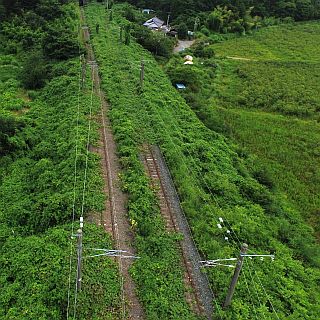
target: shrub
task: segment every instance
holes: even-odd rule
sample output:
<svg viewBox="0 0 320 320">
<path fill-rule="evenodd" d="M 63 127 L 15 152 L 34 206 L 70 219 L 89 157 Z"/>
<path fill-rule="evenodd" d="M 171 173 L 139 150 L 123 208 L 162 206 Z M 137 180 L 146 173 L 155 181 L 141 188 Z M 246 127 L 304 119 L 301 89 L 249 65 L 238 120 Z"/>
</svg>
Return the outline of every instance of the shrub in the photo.
<svg viewBox="0 0 320 320">
<path fill-rule="evenodd" d="M 51 59 L 64 60 L 77 56 L 79 53 L 79 46 L 76 33 L 72 31 L 70 27 L 66 26 L 62 23 L 56 22 L 49 27 L 45 36 L 43 40 L 42 46 L 44 54 Z"/>
<path fill-rule="evenodd" d="M 23 67 L 22 71 L 20 75 L 20 80 L 24 88 L 29 89 L 38 89 L 44 86 L 47 78 L 47 74 L 46 65 L 41 52 L 32 52 L 25 61 Z"/>
<path fill-rule="evenodd" d="M 186 39 L 188 35 L 188 28 L 186 24 L 184 23 L 182 23 L 178 25 L 176 29 L 177 29 L 179 39 Z"/>
</svg>

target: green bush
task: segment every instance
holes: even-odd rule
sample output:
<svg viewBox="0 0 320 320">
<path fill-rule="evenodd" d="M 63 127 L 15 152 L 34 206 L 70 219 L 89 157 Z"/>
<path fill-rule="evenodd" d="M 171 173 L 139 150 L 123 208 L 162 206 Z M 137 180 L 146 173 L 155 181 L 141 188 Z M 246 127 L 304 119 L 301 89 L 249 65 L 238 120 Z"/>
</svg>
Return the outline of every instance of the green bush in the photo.
<svg viewBox="0 0 320 320">
<path fill-rule="evenodd" d="M 20 80 L 24 88 L 29 89 L 37 89 L 42 88 L 45 84 L 48 77 L 48 73 L 46 63 L 42 55 L 41 51 L 37 51 L 35 52 L 31 52 L 28 56 L 24 62 L 22 71 L 20 75 Z"/>
<path fill-rule="evenodd" d="M 79 45 L 77 39 L 77 33 L 71 29 L 72 26 L 67 25 L 61 21 L 57 21 L 49 26 L 43 39 L 42 44 L 43 51 L 45 56 L 54 59 L 61 60 L 65 60 L 79 55 Z"/>
<path fill-rule="evenodd" d="M 179 39 L 186 39 L 188 35 L 188 25 L 187 27 L 186 23 L 182 23 L 176 26 L 176 27 L 178 34 Z"/>
</svg>

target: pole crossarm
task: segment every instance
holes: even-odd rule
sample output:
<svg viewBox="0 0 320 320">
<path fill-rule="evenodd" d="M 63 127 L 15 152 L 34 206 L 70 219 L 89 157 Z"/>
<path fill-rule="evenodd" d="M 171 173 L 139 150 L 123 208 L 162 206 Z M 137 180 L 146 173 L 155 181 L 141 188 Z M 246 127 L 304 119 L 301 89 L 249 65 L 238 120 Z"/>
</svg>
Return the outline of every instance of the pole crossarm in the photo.
<svg viewBox="0 0 320 320">
<path fill-rule="evenodd" d="M 238 259 L 236 258 L 227 258 L 225 259 L 219 259 L 213 260 L 199 261 L 199 262 L 202 266 L 203 267 L 210 267 L 223 266 L 233 268 L 235 268 L 235 265 L 227 264 L 225 264 L 222 262 L 227 261 L 235 261 Z M 220 263 L 221 261 L 222 263 Z"/>
<path fill-rule="evenodd" d="M 273 259 L 275 258 L 275 255 L 259 254 L 241 254 L 243 253 L 239 254 L 243 257 L 269 257 Z"/>
<path fill-rule="evenodd" d="M 86 258 L 98 257 L 101 256 L 116 257 L 134 259 L 139 259 L 140 257 L 132 255 L 125 255 L 125 253 L 129 253 L 127 251 L 123 250 L 104 249 L 95 248 L 88 248 L 86 249 L 98 251 L 103 252 L 94 255 L 86 256 Z"/>
</svg>

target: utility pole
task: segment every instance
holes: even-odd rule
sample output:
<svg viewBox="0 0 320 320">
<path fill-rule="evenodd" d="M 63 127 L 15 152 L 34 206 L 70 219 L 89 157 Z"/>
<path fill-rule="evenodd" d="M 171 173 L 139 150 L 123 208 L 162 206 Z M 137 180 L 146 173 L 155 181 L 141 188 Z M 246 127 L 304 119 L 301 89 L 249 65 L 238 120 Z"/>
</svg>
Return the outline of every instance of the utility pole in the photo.
<svg viewBox="0 0 320 320">
<path fill-rule="evenodd" d="M 196 33 L 199 25 L 200 24 L 200 20 L 199 17 L 196 17 L 194 25 L 194 29 L 193 32 Z"/>
<path fill-rule="evenodd" d="M 234 274 L 229 288 L 227 296 L 223 305 L 223 308 L 227 308 L 231 303 L 231 302 L 235 289 L 243 264 L 244 260 L 246 257 L 250 259 L 258 257 L 263 261 L 265 257 L 270 258 L 273 262 L 276 256 L 272 254 L 247 254 L 248 246 L 245 242 L 241 248 L 240 254 L 238 258 L 221 258 L 213 260 L 207 260 L 199 261 L 201 267 L 216 267 L 221 266 L 231 268 L 235 268 Z M 219 229 L 223 229 L 220 223 L 217 224 L 217 225 Z M 224 223 L 223 222 L 223 219 L 219 217 L 219 222 Z M 233 265 L 233 261 L 237 261 L 235 266 Z M 230 230 L 227 230 L 227 233 L 230 234 Z M 225 237 L 225 240 L 228 240 L 228 237 Z"/>
<path fill-rule="evenodd" d="M 81 60 L 81 89 L 85 88 L 84 87 L 85 80 L 86 76 L 86 59 L 84 55 L 82 54 L 80 58 Z"/>
<path fill-rule="evenodd" d="M 223 308 L 227 308 L 231 303 L 232 297 L 234 293 L 235 289 L 243 264 L 244 256 L 246 253 L 248 249 L 248 245 L 245 243 L 244 243 L 241 248 L 241 251 L 237 262 L 235 271 L 230 285 L 226 299 L 224 303 Z"/>
<path fill-rule="evenodd" d="M 77 230 L 77 275 L 76 290 L 78 293 L 81 289 L 81 283 L 82 279 L 81 278 L 82 260 L 82 239 L 83 235 L 82 230 L 81 228 Z"/>
<path fill-rule="evenodd" d="M 141 60 L 141 64 L 140 75 L 140 87 L 142 92 L 143 88 L 144 76 L 145 71 L 145 69 L 144 71 L 145 67 L 144 60 Z"/>
</svg>

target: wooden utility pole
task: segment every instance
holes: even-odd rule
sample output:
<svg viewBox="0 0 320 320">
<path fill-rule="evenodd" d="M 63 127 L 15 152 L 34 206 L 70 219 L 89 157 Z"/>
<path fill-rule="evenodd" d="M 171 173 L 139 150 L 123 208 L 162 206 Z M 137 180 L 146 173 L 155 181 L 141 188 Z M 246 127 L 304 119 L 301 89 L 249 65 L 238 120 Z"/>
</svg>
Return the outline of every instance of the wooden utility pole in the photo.
<svg viewBox="0 0 320 320">
<path fill-rule="evenodd" d="M 79 292 L 81 289 L 81 283 L 82 279 L 81 278 L 82 260 L 82 235 L 83 237 L 82 229 L 78 229 L 77 232 L 77 275 L 76 290 Z"/>
<path fill-rule="evenodd" d="M 140 75 L 140 86 L 142 92 L 143 89 L 144 75 L 145 71 L 144 69 L 145 67 L 144 60 L 141 60 L 141 64 Z"/>
<path fill-rule="evenodd" d="M 246 253 L 248 249 L 248 245 L 244 243 L 241 248 L 241 251 L 237 261 L 236 268 L 230 285 L 226 299 L 224 303 L 223 308 L 227 308 L 231 303 L 232 297 L 234 293 L 235 289 L 239 276 L 241 269 L 242 269 L 244 256 Z"/>
</svg>

